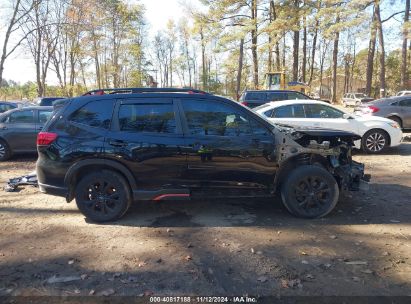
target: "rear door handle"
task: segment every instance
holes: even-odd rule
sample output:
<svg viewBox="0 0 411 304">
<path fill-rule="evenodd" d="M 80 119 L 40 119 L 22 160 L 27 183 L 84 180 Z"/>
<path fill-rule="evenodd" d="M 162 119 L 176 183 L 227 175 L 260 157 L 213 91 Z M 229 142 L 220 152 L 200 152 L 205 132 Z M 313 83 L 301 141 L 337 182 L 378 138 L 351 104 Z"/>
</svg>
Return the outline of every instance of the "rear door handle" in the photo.
<svg viewBox="0 0 411 304">
<path fill-rule="evenodd" d="M 129 145 L 125 142 L 120 140 L 110 140 L 108 143 L 113 146 L 118 147 L 123 147 Z"/>
</svg>

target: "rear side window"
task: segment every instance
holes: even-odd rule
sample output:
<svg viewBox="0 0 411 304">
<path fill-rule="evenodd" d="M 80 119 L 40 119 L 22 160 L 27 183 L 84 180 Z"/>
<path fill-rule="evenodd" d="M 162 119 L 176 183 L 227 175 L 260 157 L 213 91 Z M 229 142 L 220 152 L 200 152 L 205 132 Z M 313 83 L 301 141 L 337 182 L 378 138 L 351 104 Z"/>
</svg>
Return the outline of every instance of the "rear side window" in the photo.
<svg viewBox="0 0 411 304">
<path fill-rule="evenodd" d="M 120 130 L 124 131 L 137 132 L 164 133 L 176 133 L 176 122 L 174 110 L 172 104 L 125 104 L 120 106 L 119 115 Z"/>
<path fill-rule="evenodd" d="M 92 127 L 107 129 L 109 128 L 112 116 L 114 100 L 97 100 L 89 103 L 85 105 L 76 111 L 70 116 L 69 121 L 72 122 L 86 125 Z"/>
<path fill-rule="evenodd" d="M 33 111 L 31 110 L 23 110 L 25 111 L 19 111 L 11 113 L 8 120 L 9 123 L 33 123 L 34 121 Z"/>
<path fill-rule="evenodd" d="M 52 114 L 52 111 L 49 111 L 39 110 L 38 114 L 39 116 L 39 122 L 42 123 L 46 123 Z"/>
</svg>

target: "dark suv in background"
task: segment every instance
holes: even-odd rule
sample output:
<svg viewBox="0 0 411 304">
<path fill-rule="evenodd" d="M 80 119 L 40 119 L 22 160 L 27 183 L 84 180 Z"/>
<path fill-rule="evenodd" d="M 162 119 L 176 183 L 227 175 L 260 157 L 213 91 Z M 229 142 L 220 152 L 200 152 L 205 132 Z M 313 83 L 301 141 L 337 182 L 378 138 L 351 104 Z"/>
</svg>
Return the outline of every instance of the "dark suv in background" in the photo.
<svg viewBox="0 0 411 304">
<path fill-rule="evenodd" d="M 125 213 L 133 201 L 227 197 L 253 197 L 272 196 L 277 192 L 281 193 L 283 203 L 292 214 L 302 217 L 313 218 L 324 216 L 334 208 L 338 200 L 340 189 L 358 190 L 363 176 L 364 166 L 351 160 L 351 146 L 358 136 L 347 132 L 327 130 L 309 130 L 299 131 L 286 127 L 276 126 L 236 102 L 200 91 L 179 89 L 130 88 L 132 89 L 102 90 L 91 92 L 85 96 L 69 99 L 61 106 L 39 135 L 37 142 L 39 157 L 37 163 L 37 171 L 40 191 L 65 197 L 68 202 L 75 199 L 78 207 L 85 216 L 93 221 L 102 222 L 118 219 Z"/>
<path fill-rule="evenodd" d="M 242 104 L 250 108 L 254 108 L 269 102 L 276 101 L 286 100 L 301 99 L 312 99 L 312 98 L 300 92 L 295 91 L 279 90 L 248 90 L 243 92 L 239 100 L 241 104 Z"/>
</svg>

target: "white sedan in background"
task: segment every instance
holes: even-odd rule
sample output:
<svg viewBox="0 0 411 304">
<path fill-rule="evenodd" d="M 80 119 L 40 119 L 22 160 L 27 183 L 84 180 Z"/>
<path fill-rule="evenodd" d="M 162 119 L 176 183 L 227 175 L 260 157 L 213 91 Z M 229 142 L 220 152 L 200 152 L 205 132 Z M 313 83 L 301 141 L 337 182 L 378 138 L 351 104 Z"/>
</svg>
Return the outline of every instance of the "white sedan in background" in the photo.
<svg viewBox="0 0 411 304">
<path fill-rule="evenodd" d="M 363 138 L 355 142 L 355 147 L 369 153 L 379 153 L 389 146 L 396 146 L 400 145 L 402 138 L 402 132 L 398 123 L 386 118 L 371 116 L 363 117 L 347 113 L 335 107 L 324 102 L 312 100 L 287 100 L 268 103 L 253 109 L 257 113 L 274 123 L 300 127 L 342 130 L 351 132 L 359 135 Z"/>
</svg>

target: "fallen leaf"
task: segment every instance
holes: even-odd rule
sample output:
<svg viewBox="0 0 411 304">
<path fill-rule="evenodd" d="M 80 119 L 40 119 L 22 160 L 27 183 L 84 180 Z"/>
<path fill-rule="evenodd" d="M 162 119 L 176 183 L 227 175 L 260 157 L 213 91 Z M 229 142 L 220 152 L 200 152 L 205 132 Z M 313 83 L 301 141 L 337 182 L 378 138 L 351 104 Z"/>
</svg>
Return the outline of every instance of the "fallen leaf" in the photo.
<svg viewBox="0 0 411 304">
<path fill-rule="evenodd" d="M 87 274 L 83 274 L 80 276 L 81 280 L 84 280 L 88 278 L 88 275 Z"/>
<path fill-rule="evenodd" d="M 284 288 L 289 288 L 288 284 L 288 280 L 282 279 L 281 282 L 281 287 Z"/>
<path fill-rule="evenodd" d="M 70 259 L 68 262 L 69 265 L 75 264 L 73 263 L 75 262 L 74 259 Z"/>
<path fill-rule="evenodd" d="M 148 264 L 145 262 L 140 262 L 138 265 L 138 267 L 143 267 Z"/>
<path fill-rule="evenodd" d="M 187 262 L 188 261 L 192 260 L 192 257 L 189 255 L 188 255 L 184 258 Z"/>
<path fill-rule="evenodd" d="M 74 292 L 76 294 L 80 294 L 80 290 L 79 289 L 75 289 Z"/>
<path fill-rule="evenodd" d="M 337 239 L 337 236 L 335 235 L 331 235 L 330 238 L 333 239 Z"/>
<path fill-rule="evenodd" d="M 54 275 L 45 281 L 49 284 L 61 283 L 70 282 L 72 281 L 81 280 L 81 277 L 79 276 L 74 276 L 58 277 Z"/>
<path fill-rule="evenodd" d="M 300 251 L 300 255 L 308 255 L 306 252 L 302 251 Z"/>
<path fill-rule="evenodd" d="M 89 295 L 94 295 L 95 294 L 95 290 L 93 289 L 91 289 L 89 293 Z"/>
<path fill-rule="evenodd" d="M 98 293 L 97 295 L 102 296 L 109 296 L 115 294 L 115 293 L 114 289 L 110 288 L 105 290 L 104 290 Z"/>
<path fill-rule="evenodd" d="M 262 283 L 266 282 L 268 279 L 266 276 L 262 276 L 258 278 L 257 281 L 258 281 Z"/>
<path fill-rule="evenodd" d="M 345 262 L 347 265 L 365 265 L 369 264 L 365 261 L 349 261 Z"/>
<path fill-rule="evenodd" d="M 194 247 L 190 242 L 187 246 L 187 248 L 193 248 Z"/>
<path fill-rule="evenodd" d="M 383 256 L 388 256 L 389 254 L 389 252 L 383 252 Z"/>
<path fill-rule="evenodd" d="M 306 277 L 306 279 L 314 279 L 315 278 L 314 275 L 310 274 L 307 274 Z"/>
</svg>

